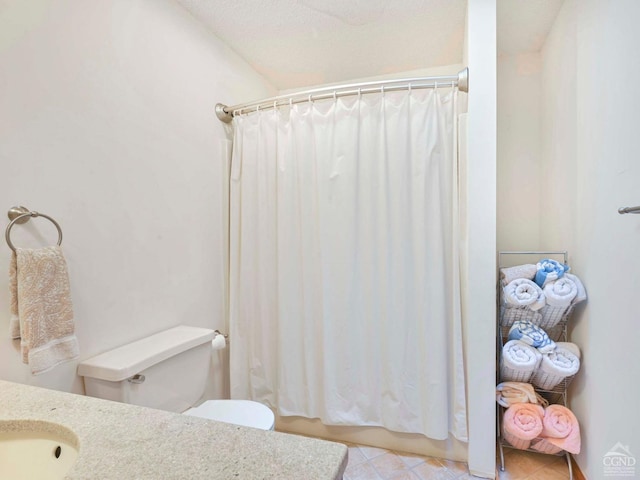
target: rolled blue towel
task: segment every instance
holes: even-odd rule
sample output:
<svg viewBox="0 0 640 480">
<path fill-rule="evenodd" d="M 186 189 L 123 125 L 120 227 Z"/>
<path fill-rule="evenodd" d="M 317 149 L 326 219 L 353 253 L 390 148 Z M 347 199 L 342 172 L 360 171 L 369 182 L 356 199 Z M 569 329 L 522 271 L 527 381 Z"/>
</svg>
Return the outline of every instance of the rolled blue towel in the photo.
<svg viewBox="0 0 640 480">
<path fill-rule="evenodd" d="M 519 340 L 537 349 L 541 354 L 553 352 L 556 348 L 555 342 L 551 340 L 545 331 L 541 328 L 528 321 L 523 320 L 515 321 L 508 334 L 508 340 Z"/>
<path fill-rule="evenodd" d="M 537 270 L 535 277 L 535 282 L 539 287 L 543 288 L 546 283 L 548 282 L 557 280 L 563 276 L 565 272 L 567 272 L 571 269 L 568 265 L 559 263 L 558 261 L 551 259 L 543 259 L 536 264 Z"/>
</svg>

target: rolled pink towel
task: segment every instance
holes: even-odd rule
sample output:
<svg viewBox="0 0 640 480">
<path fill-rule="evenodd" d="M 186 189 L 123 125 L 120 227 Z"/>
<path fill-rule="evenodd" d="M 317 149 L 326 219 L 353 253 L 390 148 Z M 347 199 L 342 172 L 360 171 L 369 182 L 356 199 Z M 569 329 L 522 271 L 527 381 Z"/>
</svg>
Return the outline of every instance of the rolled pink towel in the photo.
<svg viewBox="0 0 640 480">
<path fill-rule="evenodd" d="M 547 454 L 557 454 L 563 451 L 560 447 L 555 446 L 543 438 L 538 438 L 531 442 L 530 448 L 539 452 Z"/>
<path fill-rule="evenodd" d="M 529 403 L 515 403 L 505 411 L 502 424 L 503 436 L 509 443 L 516 448 L 523 449 L 528 449 L 532 440 L 539 436 L 543 429 L 543 423 L 544 411 L 543 407 Z"/>
<path fill-rule="evenodd" d="M 540 436 L 552 444 L 572 454 L 576 454 L 580 453 L 581 445 L 580 431 L 578 422 L 574 414 L 567 408 L 561 405 L 554 404 L 549 406 L 544 410 L 543 429 Z"/>
</svg>

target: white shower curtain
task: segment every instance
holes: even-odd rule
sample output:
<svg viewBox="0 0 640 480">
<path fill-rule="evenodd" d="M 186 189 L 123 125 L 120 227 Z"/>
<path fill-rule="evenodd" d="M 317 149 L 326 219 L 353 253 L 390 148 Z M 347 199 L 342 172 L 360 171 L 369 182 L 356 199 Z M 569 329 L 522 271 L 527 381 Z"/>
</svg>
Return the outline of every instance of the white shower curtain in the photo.
<svg viewBox="0 0 640 480">
<path fill-rule="evenodd" d="M 460 305 L 456 155 L 456 92 L 449 88 L 387 93 L 304 103 L 235 117 L 231 181 L 230 283 L 231 397 L 258 400 L 276 409 L 280 415 L 318 418 L 327 425 L 381 426 L 396 432 L 420 433 L 435 439 L 448 439 L 449 433 L 466 442 L 467 434 Z"/>
</svg>

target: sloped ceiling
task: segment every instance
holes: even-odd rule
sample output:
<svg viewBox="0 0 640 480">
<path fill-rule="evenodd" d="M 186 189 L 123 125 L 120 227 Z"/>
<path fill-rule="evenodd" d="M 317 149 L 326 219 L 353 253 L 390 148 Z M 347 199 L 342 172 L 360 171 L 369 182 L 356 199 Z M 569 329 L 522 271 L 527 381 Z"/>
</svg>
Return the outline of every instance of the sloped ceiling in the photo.
<svg viewBox="0 0 640 480">
<path fill-rule="evenodd" d="M 283 90 L 432 67 L 462 63 L 465 28 L 466 0 L 177 0 L 278 89 Z M 563 0 L 498 0 L 498 30 L 499 48 L 511 54 L 525 48 L 539 50 Z"/>
<path fill-rule="evenodd" d="M 565 0 L 497 0 L 497 31 L 498 53 L 511 54 L 538 52 L 541 48 Z"/>
</svg>

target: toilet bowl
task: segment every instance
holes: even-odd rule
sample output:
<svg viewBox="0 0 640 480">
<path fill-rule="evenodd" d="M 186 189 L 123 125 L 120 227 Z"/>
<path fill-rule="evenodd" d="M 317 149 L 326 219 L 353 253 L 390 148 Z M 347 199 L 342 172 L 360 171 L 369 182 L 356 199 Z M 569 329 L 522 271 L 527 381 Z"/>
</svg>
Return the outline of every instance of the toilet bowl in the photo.
<svg viewBox="0 0 640 480">
<path fill-rule="evenodd" d="M 202 397 L 208 380 L 211 360 L 211 341 L 216 333 L 212 330 L 195 327 L 179 326 L 152 335 L 85 360 L 78 365 L 78 373 L 84 380 L 86 394 L 95 397 L 175 412 L 207 419 L 266 430 L 274 430 L 274 414 L 268 407 L 255 401 L 243 400 L 207 400 L 195 407 Z"/>
<path fill-rule="evenodd" d="M 274 414 L 269 408 L 262 404 L 254 401 L 242 400 L 208 400 L 197 407 L 191 408 L 184 412 L 185 415 L 193 416 L 244 426 L 268 430 L 274 430 Z"/>
</svg>

